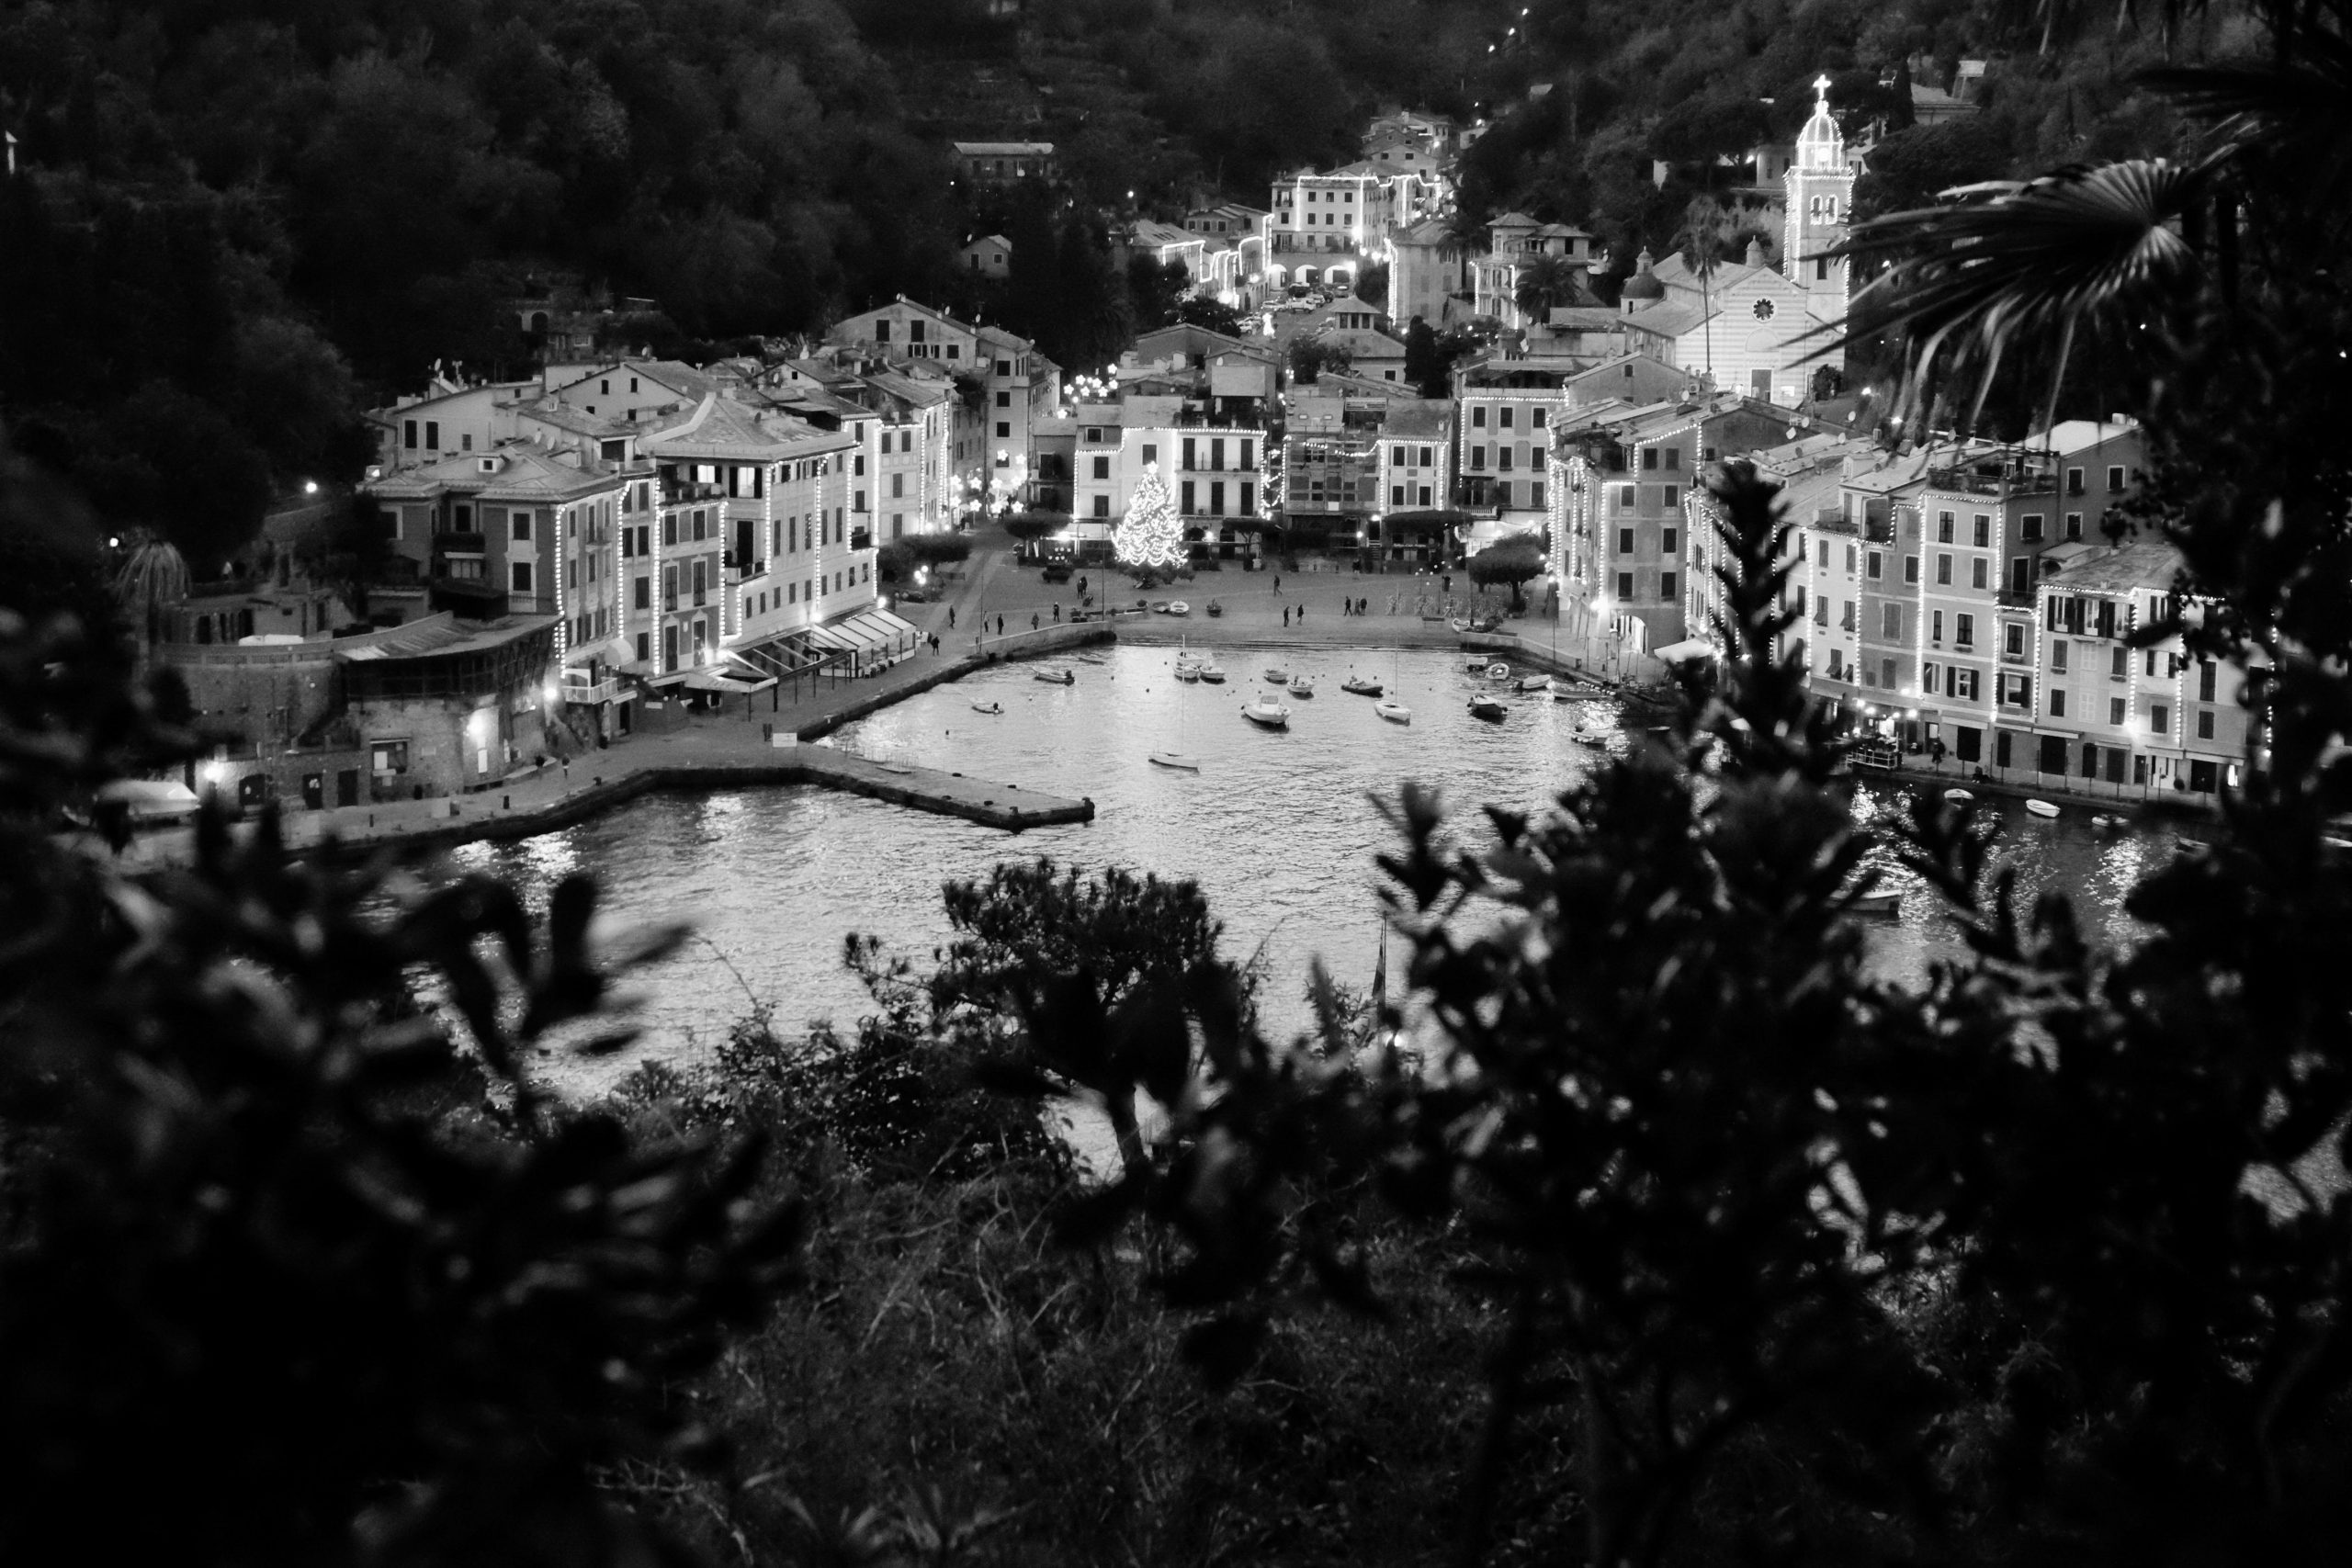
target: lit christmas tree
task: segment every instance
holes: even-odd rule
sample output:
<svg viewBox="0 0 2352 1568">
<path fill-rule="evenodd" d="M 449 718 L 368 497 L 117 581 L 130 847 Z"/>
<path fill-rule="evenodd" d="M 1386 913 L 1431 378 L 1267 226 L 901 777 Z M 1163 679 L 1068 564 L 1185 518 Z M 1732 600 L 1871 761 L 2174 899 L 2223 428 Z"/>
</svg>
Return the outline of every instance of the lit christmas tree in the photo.
<svg viewBox="0 0 2352 1568">
<path fill-rule="evenodd" d="M 1126 511 L 1114 536 L 1114 551 L 1121 561 L 1133 566 L 1165 567 L 1176 563 L 1183 554 L 1182 527 L 1165 482 L 1159 477 L 1156 464 L 1147 464 Z"/>
</svg>

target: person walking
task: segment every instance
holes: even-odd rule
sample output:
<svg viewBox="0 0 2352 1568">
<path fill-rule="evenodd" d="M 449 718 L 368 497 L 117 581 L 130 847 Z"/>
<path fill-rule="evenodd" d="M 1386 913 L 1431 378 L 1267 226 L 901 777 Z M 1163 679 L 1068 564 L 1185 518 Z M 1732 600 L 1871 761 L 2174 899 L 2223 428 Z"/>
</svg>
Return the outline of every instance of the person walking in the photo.
<svg viewBox="0 0 2352 1568">
<path fill-rule="evenodd" d="M 1273 574 L 1272 588 L 1273 593 L 1278 596 L 1281 592 L 1281 578 L 1279 572 Z"/>
<path fill-rule="evenodd" d="M 1283 625 L 1286 630 L 1290 624 L 1290 611 L 1286 606 L 1283 612 Z"/>
<path fill-rule="evenodd" d="M 1004 635 L 1004 618 L 1001 613 L 997 617 L 997 629 L 1000 636 Z"/>
<path fill-rule="evenodd" d="M 1034 631 L 1039 628 L 1041 622 L 1041 616 L 1033 612 L 1032 620 L 1032 627 Z"/>
<path fill-rule="evenodd" d="M 948 624 L 951 629 L 955 629 L 956 623 L 956 614 L 955 607 L 951 605 L 948 610 Z"/>
<path fill-rule="evenodd" d="M 1053 607 L 1053 619 L 1058 625 L 1062 619 L 1061 607 L 1057 602 Z"/>
</svg>

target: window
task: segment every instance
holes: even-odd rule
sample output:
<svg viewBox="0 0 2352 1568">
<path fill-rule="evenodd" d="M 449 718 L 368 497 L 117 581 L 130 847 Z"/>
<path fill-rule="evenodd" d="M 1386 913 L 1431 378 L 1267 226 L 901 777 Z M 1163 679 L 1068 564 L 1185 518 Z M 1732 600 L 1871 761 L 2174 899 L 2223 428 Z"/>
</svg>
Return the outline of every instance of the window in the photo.
<svg viewBox="0 0 2352 1568">
<path fill-rule="evenodd" d="M 1391 450 L 1391 465 L 1400 467 L 1407 465 L 1407 448 L 1401 446 L 1392 446 Z"/>
<path fill-rule="evenodd" d="M 1891 690 L 1897 685 L 1896 669 L 1896 660 L 1892 658 L 1882 659 L 1880 669 L 1881 672 L 1880 686 Z"/>
<path fill-rule="evenodd" d="M 2112 657 L 2110 673 L 2113 678 L 2120 680 L 2128 677 L 2128 651 L 2125 648 L 2119 646 L 2112 650 Z"/>
<path fill-rule="evenodd" d="M 1678 530 L 1669 526 L 1662 531 L 1662 551 L 1670 557 L 1678 551 Z"/>
<path fill-rule="evenodd" d="M 1951 543 L 1954 541 L 1955 520 L 1952 512 L 1944 511 L 1938 513 L 1938 543 Z"/>
<path fill-rule="evenodd" d="M 1664 571 L 1660 577 L 1660 597 L 1670 601 L 1676 597 L 1678 590 L 1678 574 L 1673 571 Z"/>
<path fill-rule="evenodd" d="M 2155 704 L 2150 706 L 2150 727 L 2153 733 L 2161 735 L 2168 733 L 2169 716 L 2168 705 Z"/>
<path fill-rule="evenodd" d="M 1816 281 L 1827 281 L 1829 277 L 1829 258 L 1826 255 L 1815 257 L 1815 276 Z"/>
<path fill-rule="evenodd" d="M 2068 668 L 2068 644 L 2062 639 L 2053 639 L 2051 644 L 2051 668 L 2054 672 L 2064 673 Z"/>
<path fill-rule="evenodd" d="M 2107 469 L 2107 488 L 2110 492 L 2120 491 L 2125 488 L 2125 468 L 2121 466 L 2109 466 Z"/>
<path fill-rule="evenodd" d="M 1830 541 L 1825 537 L 1818 541 L 1818 565 L 1825 570 L 1830 565 Z M 1800 554 L 1802 554 L 1802 544 L 1800 544 Z"/>
<path fill-rule="evenodd" d="M 1937 584 L 1941 585 L 1949 585 L 1951 581 L 1951 564 L 1952 558 L 1950 555 L 1939 553 L 1937 558 Z"/>
<path fill-rule="evenodd" d="M 2019 537 L 2022 542 L 2038 542 L 2043 538 L 2044 519 L 2042 514 L 2025 514 L 2020 518 Z"/>
<path fill-rule="evenodd" d="M 2204 660 L 2199 662 L 2199 701 L 2208 703 L 2215 702 L 2217 666 L 2211 660 Z"/>
<path fill-rule="evenodd" d="M 525 593 L 532 592 L 532 569 L 529 562 L 516 562 L 512 564 L 512 587 L 514 592 Z"/>
<path fill-rule="evenodd" d="M 875 324 L 875 340 L 878 343 L 888 343 L 891 341 L 890 334 L 891 322 L 887 319 L 877 321 Z"/>
<path fill-rule="evenodd" d="M 1011 434 L 1011 423 L 1001 421 L 995 423 L 995 434 L 997 438 L 1001 439 L 1009 438 Z"/>
<path fill-rule="evenodd" d="M 1989 587 L 1989 560 L 1980 558 L 1972 562 L 1972 587 L 1982 591 Z"/>
<path fill-rule="evenodd" d="M 2064 716 L 2066 712 L 2066 691 L 2062 688 L 2053 688 L 2049 692 L 2050 710 L 2051 716 Z"/>
<path fill-rule="evenodd" d="M 1816 624 L 1826 626 L 1828 625 L 1828 615 L 1830 604 L 1828 598 L 1825 595 L 1816 600 L 1815 604 L 1815 619 Z"/>
<path fill-rule="evenodd" d="M 1180 483 L 1179 512 L 1184 514 L 1193 514 L 1197 513 L 1195 482 L 1186 479 Z"/>
<path fill-rule="evenodd" d="M 1867 553 L 1866 561 L 1866 575 L 1868 579 L 1875 581 L 1883 579 L 1883 551 L 1871 550 Z"/>
<path fill-rule="evenodd" d="M 2197 735 L 2201 739 L 2213 739 L 2215 733 L 2215 715 L 2210 711 L 2203 711 L 2197 715 Z"/>
<path fill-rule="evenodd" d="M 414 420 L 403 421 L 403 446 L 408 449 L 415 449 L 418 446 L 418 423 Z"/>
<path fill-rule="evenodd" d="M 1630 509 L 1637 504 L 1637 486 L 1627 485 L 1620 488 L 1620 505 Z"/>
<path fill-rule="evenodd" d="M 1530 424 L 1532 429 L 1541 429 L 1545 427 L 1546 420 L 1546 411 L 1539 406 L 1531 410 Z M 1673 466 L 1670 462 L 1669 467 Z"/>
<path fill-rule="evenodd" d="M 1544 497 L 1544 483 L 1539 480 L 1530 482 L 1530 498 L 1529 504 L 1531 508 L 1541 509 L 1545 505 Z"/>
<path fill-rule="evenodd" d="M 2126 723 L 2127 699 L 2120 697 L 2112 697 L 2109 701 L 2109 717 L 2108 722 L 2112 726 L 2120 727 Z"/>
<path fill-rule="evenodd" d="M 1476 468 L 1483 468 L 1486 465 L 1486 448 L 1482 444 L 1470 447 L 1469 467 Z"/>
<path fill-rule="evenodd" d="M 1669 510 L 1676 508 L 1679 504 L 1679 487 L 1676 485 L 1667 485 L 1662 487 L 1662 494 L 1663 505 Z"/>
<path fill-rule="evenodd" d="M 1498 446 L 1497 449 L 1497 468 L 1499 472 L 1511 472 L 1514 466 L 1514 451 L 1510 446 Z"/>
<path fill-rule="evenodd" d="M 2066 471 L 2066 493 L 2070 495 L 2080 495 L 2085 493 L 2085 470 L 2080 468 L 2068 468 Z"/>
<path fill-rule="evenodd" d="M 1968 613 L 1957 613 L 1955 623 L 1955 646 L 1962 649 L 1973 648 L 1973 615 Z"/>
<path fill-rule="evenodd" d="M 1106 480 L 1111 477 L 1110 459 L 1107 455 L 1097 455 L 1092 459 L 1092 478 L 1101 480 Z"/>
<path fill-rule="evenodd" d="M 1659 449 L 1654 446 L 1643 448 L 1641 453 L 1642 468 L 1645 470 L 1655 470 L 1658 468 L 1660 461 Z"/>
<path fill-rule="evenodd" d="M 530 513 L 519 510 L 511 514 L 512 529 L 512 538 L 515 541 L 528 541 L 532 536 Z"/>
<path fill-rule="evenodd" d="M 1498 424 L 1499 429 L 1510 430 L 1515 428 L 1515 409 L 1510 405 L 1502 405 L 1498 412 Z"/>
<path fill-rule="evenodd" d="M 1919 580 L 1919 561 L 1917 556 L 1905 556 L 1905 582 L 1909 583 L 1917 583 Z"/>
<path fill-rule="evenodd" d="M 1480 404 L 1472 406 L 1472 418 L 1471 422 L 1473 428 L 1485 428 L 1487 424 L 1487 409 L 1485 405 Z"/>
<path fill-rule="evenodd" d="M 437 422 L 428 421 L 425 424 L 425 445 L 428 449 L 438 450 L 440 446 Z"/>
<path fill-rule="evenodd" d="M 912 443 L 912 431 L 909 429 L 899 431 L 899 450 L 903 453 L 910 451 Z"/>
<path fill-rule="evenodd" d="M 662 520 L 662 537 L 665 546 L 673 547 L 679 543 L 679 518 L 675 513 L 665 515 Z"/>
<path fill-rule="evenodd" d="M 650 609 L 651 581 L 650 576 L 640 575 L 634 579 L 632 605 L 641 611 Z"/>
<path fill-rule="evenodd" d="M 1617 594 L 1621 602 L 1630 600 L 1634 594 L 1634 574 L 1629 571 L 1622 571 L 1617 574 Z"/>
<path fill-rule="evenodd" d="M 1931 612 L 1931 623 L 1930 642 L 1939 646 L 1943 638 L 1944 622 L 1944 612 L 1938 610 Z"/>
<path fill-rule="evenodd" d="M 2068 540 L 2080 540 L 2083 536 L 2083 514 L 2079 513 L 2067 513 L 2064 518 L 2064 537 Z"/>
<path fill-rule="evenodd" d="M 1110 499 L 1107 495 L 1098 494 L 1092 498 L 1092 515 L 1099 518 L 1107 518 L 1110 514 Z"/>
<path fill-rule="evenodd" d="M 2012 558 L 2010 576 L 2009 591 L 2013 595 L 2023 596 L 2028 592 L 2030 585 L 2030 559 L 2025 557 Z"/>
<path fill-rule="evenodd" d="M 1406 504 L 1406 486 L 1400 485 L 1391 485 L 1391 506 L 1395 508 L 1403 508 Z"/>
<path fill-rule="evenodd" d="M 1634 550 L 1634 529 L 1628 527 L 1623 527 L 1618 530 L 1618 553 L 1622 555 L 1630 555 Z"/>
<path fill-rule="evenodd" d="M 892 499 L 903 499 L 905 473 L 891 474 L 891 488 L 890 494 Z"/>
<path fill-rule="evenodd" d="M 1899 639 L 1902 634 L 1902 605 L 1894 604 L 1889 604 L 1883 606 L 1883 624 L 1882 634 L 1884 638 L 1891 640 Z"/>
<path fill-rule="evenodd" d="M 2025 628 L 2022 624 L 2011 623 L 2005 627 L 2005 650 L 2007 654 L 2021 657 L 2024 653 L 2024 636 Z"/>
</svg>

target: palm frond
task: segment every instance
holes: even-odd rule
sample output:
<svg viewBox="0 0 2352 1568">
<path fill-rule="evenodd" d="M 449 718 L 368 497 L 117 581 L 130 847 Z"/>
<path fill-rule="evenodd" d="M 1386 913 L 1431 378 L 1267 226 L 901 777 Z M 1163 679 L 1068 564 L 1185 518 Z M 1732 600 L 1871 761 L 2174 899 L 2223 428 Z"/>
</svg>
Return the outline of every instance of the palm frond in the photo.
<svg viewBox="0 0 2352 1568">
<path fill-rule="evenodd" d="M 2141 323 L 2194 291 L 2201 264 L 2178 230 L 2183 215 L 2207 194 L 2213 165 L 2138 161 L 2067 169 L 1980 199 L 1894 214 L 1863 224 L 1831 254 L 1892 263 L 1856 295 L 1842 322 L 1818 329 L 1840 348 L 1883 334 L 1899 334 L 1907 344 L 1905 415 L 1924 385 L 1980 380 L 2021 344 L 2065 343 Z"/>
<path fill-rule="evenodd" d="M 2352 174 L 2352 45 L 2338 38 L 2309 39 L 2290 62 L 2242 61 L 2214 65 L 2165 68 L 2146 73 L 2141 79 L 2189 117 L 2209 125 L 2218 157 L 2235 164 L 2258 160 L 2291 175 L 2306 204 L 2322 209 L 2337 204 Z"/>
</svg>

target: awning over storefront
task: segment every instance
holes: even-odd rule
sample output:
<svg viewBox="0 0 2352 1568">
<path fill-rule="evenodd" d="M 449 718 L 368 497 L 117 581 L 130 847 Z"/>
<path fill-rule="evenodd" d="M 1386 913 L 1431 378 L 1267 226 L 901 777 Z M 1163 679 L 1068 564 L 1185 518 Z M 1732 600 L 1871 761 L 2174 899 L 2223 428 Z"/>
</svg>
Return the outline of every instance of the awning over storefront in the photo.
<svg viewBox="0 0 2352 1568">
<path fill-rule="evenodd" d="M 1716 657 L 1717 650 L 1713 644 L 1702 639 L 1692 638 L 1680 641 L 1655 650 L 1655 657 L 1668 662 L 1682 662 Z"/>
<path fill-rule="evenodd" d="M 687 690 L 728 695 L 747 694 L 768 690 L 776 683 L 773 677 L 736 678 L 722 671 L 698 669 L 685 672 L 683 683 Z"/>
<path fill-rule="evenodd" d="M 851 653 L 861 667 L 872 667 L 893 662 L 912 653 L 920 638 L 915 627 L 890 613 L 876 608 L 812 629 L 808 637 L 815 647 Z"/>
</svg>

